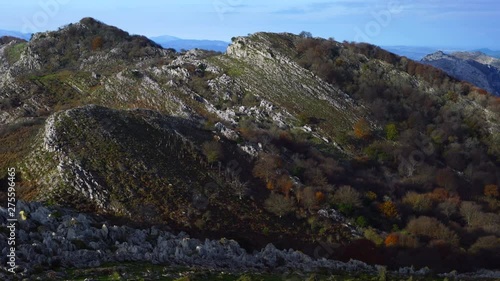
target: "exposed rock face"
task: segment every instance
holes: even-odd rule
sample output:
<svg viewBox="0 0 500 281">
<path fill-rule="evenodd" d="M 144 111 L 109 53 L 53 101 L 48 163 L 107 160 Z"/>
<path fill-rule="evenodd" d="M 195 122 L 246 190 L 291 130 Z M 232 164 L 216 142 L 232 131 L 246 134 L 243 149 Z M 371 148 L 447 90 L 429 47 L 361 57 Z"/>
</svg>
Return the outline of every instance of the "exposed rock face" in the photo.
<svg viewBox="0 0 500 281">
<path fill-rule="evenodd" d="M 293 249 L 279 251 L 271 243 L 259 251 L 248 253 L 235 241 L 226 239 L 201 241 L 190 237 L 184 233 L 175 234 L 155 227 L 140 229 L 123 226 L 110 225 L 96 217 L 60 208 L 47 207 L 39 203 L 18 201 L 16 209 L 24 211 L 27 216 L 26 221 L 20 217 L 17 225 L 16 258 L 18 276 L 29 277 L 37 267 L 47 270 L 53 267 L 76 268 L 94 268 L 110 262 L 147 262 L 155 264 L 167 264 L 171 266 L 185 266 L 215 270 L 227 270 L 235 272 L 261 271 L 289 272 L 309 272 L 321 270 L 332 272 L 342 271 L 359 273 L 360 272 L 375 273 L 381 266 L 370 266 L 362 262 L 354 260 L 343 262 L 325 259 L 316 260 Z M 452 273 L 440 275 L 444 277 L 491 278 L 500 278 L 500 272 L 482 270 L 478 272 L 458 275 Z M 412 275 L 425 275 L 429 273 L 429 269 L 400 268 L 392 273 L 405 276 Z M 2 270 L 6 270 L 7 237 L 3 231 L 0 235 L 0 246 L 2 250 L 0 260 Z M 7 225 L 7 210 L 0 206 L 0 224 Z M 10 276 L 0 272 L 0 278 L 8 281 Z"/>
<path fill-rule="evenodd" d="M 422 62 L 436 67 L 441 69 L 450 75 L 458 79 L 466 81 L 486 90 L 492 94 L 500 97 L 500 60 L 486 55 L 479 52 L 458 52 L 450 54 L 445 54 L 442 50 L 422 58 Z"/>
<path fill-rule="evenodd" d="M 184 233 L 176 234 L 155 228 L 136 229 L 125 226 L 112 226 L 93 217 L 65 209 L 48 208 L 38 203 L 29 203 L 18 201 L 17 208 L 24 211 L 28 216 L 27 220 L 20 220 L 18 226 L 17 251 L 17 260 L 18 270 L 28 275 L 33 269 L 42 266 L 48 268 L 57 266 L 81 268 L 97 267 L 106 262 L 125 262 L 138 261 L 164 264 L 205 267 L 217 270 L 230 269 L 240 271 L 289 269 L 307 272 L 324 268 L 331 270 L 364 271 L 373 272 L 375 268 L 358 261 L 342 262 L 324 259 L 316 260 L 292 249 L 284 251 L 276 249 L 271 243 L 259 252 L 247 253 L 236 241 L 227 239 L 202 241 L 190 238 Z M 6 234 L 1 233 L 0 245 L 3 250 L 1 259 L 2 269 L 6 268 L 7 241 Z M 0 207 L 0 223 L 7 224 L 7 210 Z"/>
</svg>

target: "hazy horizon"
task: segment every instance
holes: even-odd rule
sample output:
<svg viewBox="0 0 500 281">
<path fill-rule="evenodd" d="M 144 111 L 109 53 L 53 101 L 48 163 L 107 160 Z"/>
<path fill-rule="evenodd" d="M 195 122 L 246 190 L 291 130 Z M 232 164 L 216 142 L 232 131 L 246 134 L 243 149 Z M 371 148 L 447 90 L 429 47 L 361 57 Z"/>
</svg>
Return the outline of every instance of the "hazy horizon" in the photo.
<svg viewBox="0 0 500 281">
<path fill-rule="evenodd" d="M 0 29 L 29 33 L 56 29 L 64 25 L 76 22 L 85 17 L 92 17 L 110 25 L 116 26 L 131 33 L 152 37 L 166 35 L 190 39 L 200 39 L 229 41 L 232 36 L 241 36 L 261 31 L 298 33 L 305 30 L 316 36 L 327 38 L 332 37 L 339 41 L 361 41 L 383 46 L 414 46 L 448 48 L 488 48 L 494 50 L 500 50 L 500 42 L 497 36 L 500 32 L 497 22 L 500 15 L 500 3 L 492 0 L 480 0 L 473 3 L 462 1 L 445 0 L 436 5 L 435 1 L 425 0 L 415 4 L 408 0 L 390 0 L 348 1 L 342 0 L 309 2 L 304 0 L 290 1 L 269 1 L 219 0 L 203 1 L 199 0 L 162 2 L 156 1 L 142 1 L 138 3 L 129 0 L 100 2 L 91 0 L 84 3 L 71 0 L 42 0 L 37 2 L 28 2 L 21 1 L 4 4 L 3 8 L 8 11 L 0 21 Z"/>
</svg>

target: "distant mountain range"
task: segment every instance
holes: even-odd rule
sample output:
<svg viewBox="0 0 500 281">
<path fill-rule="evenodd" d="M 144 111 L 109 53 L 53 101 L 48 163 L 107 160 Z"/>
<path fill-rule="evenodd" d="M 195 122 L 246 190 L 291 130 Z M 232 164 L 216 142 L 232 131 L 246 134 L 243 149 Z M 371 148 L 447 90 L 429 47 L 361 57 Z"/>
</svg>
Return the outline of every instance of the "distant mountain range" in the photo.
<svg viewBox="0 0 500 281">
<path fill-rule="evenodd" d="M 165 48 L 172 48 L 178 51 L 184 50 L 199 49 L 210 50 L 220 52 L 225 52 L 230 43 L 229 42 L 214 40 L 185 39 L 183 39 L 173 36 L 165 35 L 163 36 L 151 37 L 150 39 Z M 32 34 L 27 34 L 15 31 L 5 30 L 0 30 L 0 37 L 9 36 L 30 40 Z"/>
<path fill-rule="evenodd" d="M 27 34 L 19 32 L 6 30 L 0 30 L 0 37 L 6 36 L 10 36 L 20 38 L 27 40 L 30 40 L 31 36 L 31 34 Z"/>
<path fill-rule="evenodd" d="M 495 51 L 487 48 L 475 49 L 451 48 L 428 47 L 412 46 L 382 46 L 382 48 L 398 55 L 402 56 L 406 56 L 406 57 L 414 60 L 419 61 L 429 54 L 434 53 L 440 50 L 446 53 L 450 53 L 460 51 L 480 52 L 492 57 L 500 58 L 500 51 Z"/>
<path fill-rule="evenodd" d="M 425 56 L 422 60 L 422 63 L 428 64 L 441 69 L 450 75 L 458 79 L 466 81 L 486 90 L 496 96 L 500 96 L 500 59 L 489 56 L 481 52 L 456 52 L 449 54 L 440 51 Z"/>
<path fill-rule="evenodd" d="M 221 52 L 225 52 L 230 43 L 229 42 L 214 40 L 207 40 L 187 39 L 183 39 L 176 37 L 165 35 L 166 36 L 152 37 L 150 39 L 159 44 L 165 48 L 171 48 L 175 49 L 179 51 L 183 49 L 185 50 L 189 50 L 197 48 L 200 49 L 216 51 Z"/>
</svg>

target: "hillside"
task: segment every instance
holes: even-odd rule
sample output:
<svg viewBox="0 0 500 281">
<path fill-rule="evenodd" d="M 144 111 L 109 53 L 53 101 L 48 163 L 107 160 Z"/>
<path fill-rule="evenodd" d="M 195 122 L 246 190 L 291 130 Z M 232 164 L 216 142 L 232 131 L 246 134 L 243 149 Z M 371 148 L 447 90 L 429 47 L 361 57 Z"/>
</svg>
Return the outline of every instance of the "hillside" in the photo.
<svg viewBox="0 0 500 281">
<path fill-rule="evenodd" d="M 450 75 L 458 79 L 470 82 L 476 86 L 484 89 L 496 96 L 500 96 L 500 59 L 488 56 L 486 54 L 479 52 L 455 52 L 449 55 L 442 52 L 436 52 L 436 53 L 428 55 L 422 59 L 423 63 L 429 64 L 441 69 Z"/>
<path fill-rule="evenodd" d="M 500 100 L 472 85 L 455 79 L 438 69 L 400 57 L 368 44 L 357 44 L 289 34 L 260 33 L 234 38 L 224 54 L 201 50 L 181 52 L 163 48 L 145 37 L 133 35 L 88 17 L 55 31 L 35 34 L 29 42 L 14 40 L 0 40 L 0 171 L 1 199 L 6 201 L 7 167 L 16 167 L 19 199 L 92 213 L 129 225 L 164 225 L 177 232 L 184 231 L 196 239 L 235 239 L 247 252 L 260 251 L 270 242 L 279 249 L 293 248 L 311 256 L 346 261 L 356 259 L 371 264 L 383 264 L 392 269 L 409 266 L 418 268 L 431 267 L 435 272 L 476 270 L 482 268 L 499 269 L 495 263 L 500 247 L 500 199 L 498 189 L 500 181 Z"/>
</svg>

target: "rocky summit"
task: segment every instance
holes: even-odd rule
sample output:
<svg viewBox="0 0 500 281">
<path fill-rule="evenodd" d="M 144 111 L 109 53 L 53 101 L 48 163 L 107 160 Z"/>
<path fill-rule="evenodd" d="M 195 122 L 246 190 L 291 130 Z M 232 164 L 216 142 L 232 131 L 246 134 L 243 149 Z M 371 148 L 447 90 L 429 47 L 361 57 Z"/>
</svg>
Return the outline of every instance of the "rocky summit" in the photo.
<svg viewBox="0 0 500 281">
<path fill-rule="evenodd" d="M 143 36 L 133 35 L 89 17 L 56 30 L 34 34 L 30 41 L 8 37 L 0 38 L 0 201 L 8 202 L 10 184 L 15 183 L 19 219 L 17 235 L 18 270 L 25 277 L 55 273 L 60 280 L 75 270 L 108 270 L 110 264 L 145 265 L 186 267 L 216 275 L 228 270 L 236 274 L 267 272 L 274 274 L 294 268 L 299 275 L 358 271 L 369 276 L 380 274 L 451 276 L 480 271 L 491 277 L 498 268 L 500 238 L 500 104 L 489 87 L 469 82 L 429 65 L 402 58 L 373 45 L 316 38 L 307 33 L 257 33 L 234 38 L 225 53 L 195 49 L 181 52 L 164 48 Z M 487 69 L 494 69 L 494 62 L 481 55 L 466 58 L 470 65 L 488 63 Z M 439 53 L 427 60 L 453 62 L 465 59 L 463 53 L 454 57 Z M 3 208 L 1 237 L 9 235 Z"/>
<path fill-rule="evenodd" d="M 450 75 L 458 79 L 466 81 L 486 90 L 493 95 L 500 96 L 500 59 L 490 57 L 483 53 L 479 52 L 455 52 L 451 54 L 446 54 L 439 50 L 438 52 L 428 55 L 422 59 L 423 63 L 429 64 L 441 69 Z"/>
</svg>

